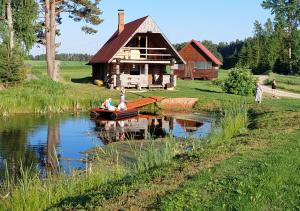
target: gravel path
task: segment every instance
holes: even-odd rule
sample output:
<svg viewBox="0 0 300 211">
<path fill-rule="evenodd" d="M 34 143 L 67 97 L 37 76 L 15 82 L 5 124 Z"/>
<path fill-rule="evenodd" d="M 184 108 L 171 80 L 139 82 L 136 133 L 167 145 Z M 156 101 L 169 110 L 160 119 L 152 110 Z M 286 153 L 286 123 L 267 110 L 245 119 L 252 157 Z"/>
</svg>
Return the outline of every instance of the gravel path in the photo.
<svg viewBox="0 0 300 211">
<path fill-rule="evenodd" d="M 284 91 L 276 89 L 275 96 L 278 97 L 284 97 L 300 99 L 300 94 Z M 260 84 L 262 84 L 264 94 L 265 93 L 273 94 L 273 92 L 271 88 L 267 86 L 263 85 L 265 80 L 269 79 L 268 78 L 268 76 L 264 75 L 257 75 L 259 76 L 255 76 L 257 77 Z"/>
</svg>

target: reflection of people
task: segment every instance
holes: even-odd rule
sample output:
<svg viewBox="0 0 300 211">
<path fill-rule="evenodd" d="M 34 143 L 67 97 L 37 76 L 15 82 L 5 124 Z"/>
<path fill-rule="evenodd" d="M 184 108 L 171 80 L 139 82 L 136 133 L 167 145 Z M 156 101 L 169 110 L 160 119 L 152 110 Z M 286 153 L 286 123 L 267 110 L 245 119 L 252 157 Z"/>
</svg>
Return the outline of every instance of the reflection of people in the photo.
<svg viewBox="0 0 300 211">
<path fill-rule="evenodd" d="M 262 85 L 261 87 L 260 83 L 257 83 L 256 89 L 256 93 L 255 100 L 256 102 L 261 103 L 262 99 L 263 92 Z"/>
<path fill-rule="evenodd" d="M 272 93 L 273 97 L 275 97 L 277 85 L 275 80 L 274 78 L 271 85 L 272 89 Z"/>
<path fill-rule="evenodd" d="M 121 141 L 124 141 L 125 139 L 125 127 L 124 129 L 125 125 L 125 122 L 123 121 L 119 121 L 118 123 L 120 127 L 120 132 L 119 137 Z"/>
</svg>

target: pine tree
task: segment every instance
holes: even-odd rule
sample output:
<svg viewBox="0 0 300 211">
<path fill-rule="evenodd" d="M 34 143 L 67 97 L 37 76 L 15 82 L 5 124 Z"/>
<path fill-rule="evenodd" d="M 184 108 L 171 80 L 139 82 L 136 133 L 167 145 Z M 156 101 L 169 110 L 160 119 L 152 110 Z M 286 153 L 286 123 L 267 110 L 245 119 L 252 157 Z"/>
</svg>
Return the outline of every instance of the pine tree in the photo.
<svg viewBox="0 0 300 211">
<path fill-rule="evenodd" d="M 53 80 L 59 80 L 59 72 L 58 67 L 55 60 L 55 51 L 58 45 L 55 42 L 56 36 L 60 33 L 57 29 L 57 25 L 62 23 L 62 13 L 68 13 L 70 18 L 77 22 L 83 21 L 91 25 L 98 25 L 102 23 L 102 21 L 99 16 L 103 13 L 101 11 L 98 7 L 100 0 L 67 0 L 69 1 L 61 0 L 40 0 L 41 7 L 43 8 L 44 14 L 44 18 L 41 23 L 42 29 L 39 34 L 40 42 L 46 46 L 46 53 L 47 67 L 48 77 Z M 82 31 L 88 34 L 92 34 L 98 32 L 94 29 L 86 25 L 82 27 Z"/>
</svg>

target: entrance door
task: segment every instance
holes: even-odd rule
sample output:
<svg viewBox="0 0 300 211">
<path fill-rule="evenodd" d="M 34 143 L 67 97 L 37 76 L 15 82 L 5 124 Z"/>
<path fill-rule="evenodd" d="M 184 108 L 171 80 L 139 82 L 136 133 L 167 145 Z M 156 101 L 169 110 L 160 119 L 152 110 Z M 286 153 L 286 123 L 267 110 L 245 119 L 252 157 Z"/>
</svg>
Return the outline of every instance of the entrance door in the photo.
<svg viewBox="0 0 300 211">
<path fill-rule="evenodd" d="M 194 62 L 188 61 L 186 65 L 185 66 L 185 71 L 184 75 L 185 73 L 184 77 L 187 78 L 192 78 L 192 72 L 194 68 L 195 65 Z"/>
</svg>

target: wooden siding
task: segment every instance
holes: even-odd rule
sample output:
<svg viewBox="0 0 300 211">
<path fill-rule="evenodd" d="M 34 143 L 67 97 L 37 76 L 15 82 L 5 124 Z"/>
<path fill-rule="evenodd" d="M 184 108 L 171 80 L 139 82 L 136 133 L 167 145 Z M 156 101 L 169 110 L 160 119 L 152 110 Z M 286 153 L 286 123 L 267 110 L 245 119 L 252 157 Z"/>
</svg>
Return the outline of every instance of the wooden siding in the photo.
<svg viewBox="0 0 300 211">
<path fill-rule="evenodd" d="M 214 69 L 203 70 L 195 69 L 192 70 L 191 77 L 189 76 L 187 76 L 186 69 L 175 69 L 174 71 L 174 76 L 175 74 L 178 78 L 185 79 L 198 79 L 211 80 L 218 77 L 218 70 Z"/>
</svg>

